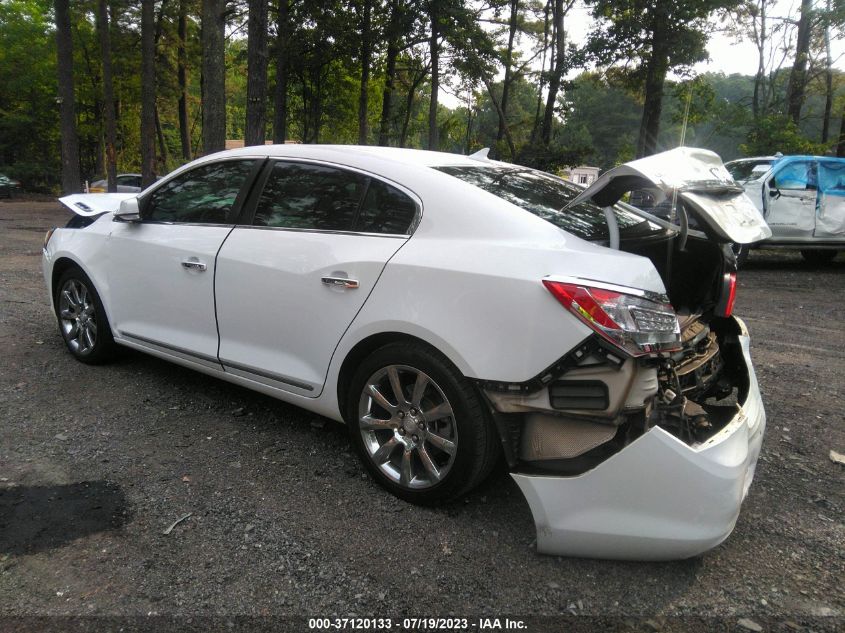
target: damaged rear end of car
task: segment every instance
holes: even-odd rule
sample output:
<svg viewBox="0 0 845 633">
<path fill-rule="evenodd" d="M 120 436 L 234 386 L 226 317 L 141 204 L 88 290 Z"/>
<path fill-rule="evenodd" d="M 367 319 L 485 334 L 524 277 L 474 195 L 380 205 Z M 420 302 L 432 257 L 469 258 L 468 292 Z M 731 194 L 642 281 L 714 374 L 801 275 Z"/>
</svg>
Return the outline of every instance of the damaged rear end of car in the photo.
<svg viewBox="0 0 845 633">
<path fill-rule="evenodd" d="M 590 328 L 592 334 L 533 379 L 522 383 L 478 381 L 489 402 L 513 476 L 528 501 L 537 527 L 537 551 L 549 554 L 632 559 L 674 559 L 695 556 L 721 543 L 731 533 L 752 478 L 763 437 L 765 415 L 749 353 L 750 338 L 743 322 L 733 315 L 737 273 L 731 245 L 764 239 L 770 231 L 757 211 L 712 152 L 682 148 L 612 169 L 570 202 L 569 207 L 587 203 L 604 210 L 609 225 L 606 246 L 648 258 L 662 278 L 665 294 L 604 280 L 550 273 L 541 282 L 561 307 Z M 620 201 L 626 192 L 646 187 L 662 190 L 674 211 L 668 222 L 645 214 L 647 221 L 663 229 L 642 234 L 620 231 L 613 210 L 643 214 Z"/>
</svg>

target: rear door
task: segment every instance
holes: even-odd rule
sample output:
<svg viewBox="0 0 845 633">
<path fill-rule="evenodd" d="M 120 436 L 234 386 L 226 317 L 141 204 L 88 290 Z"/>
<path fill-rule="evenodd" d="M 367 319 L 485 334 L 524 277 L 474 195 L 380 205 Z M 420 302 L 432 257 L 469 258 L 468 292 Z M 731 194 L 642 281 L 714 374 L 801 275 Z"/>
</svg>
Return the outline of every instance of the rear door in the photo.
<svg viewBox="0 0 845 633">
<path fill-rule="evenodd" d="M 403 188 L 356 171 L 322 163 L 275 161 L 266 168 L 262 193 L 256 196 L 254 218 L 249 226 L 236 226 L 218 254 L 216 285 L 217 317 L 220 336 L 219 358 L 226 371 L 281 389 L 313 397 L 320 394 L 334 349 L 375 285 L 387 261 L 407 240 L 420 210 L 419 203 Z"/>
<path fill-rule="evenodd" d="M 763 187 L 763 197 L 765 208 L 765 218 L 772 231 L 774 242 L 780 239 L 795 240 L 812 240 L 815 227 L 818 191 L 817 163 L 811 159 L 802 159 L 787 162 L 776 167 L 772 177 Z"/>
<path fill-rule="evenodd" d="M 818 165 L 819 187 L 819 205 L 814 232 L 814 238 L 826 240 L 845 240 L 845 160 L 828 159 L 819 161 Z"/>
<path fill-rule="evenodd" d="M 196 167 L 173 178 L 155 190 L 142 203 L 142 222 L 114 222 L 109 241 L 109 257 L 108 278 L 113 327 L 121 337 L 131 342 L 160 349 L 219 367 L 216 359 L 218 340 L 214 306 L 215 256 L 232 228 L 256 162 L 250 159 L 217 162 Z"/>
</svg>

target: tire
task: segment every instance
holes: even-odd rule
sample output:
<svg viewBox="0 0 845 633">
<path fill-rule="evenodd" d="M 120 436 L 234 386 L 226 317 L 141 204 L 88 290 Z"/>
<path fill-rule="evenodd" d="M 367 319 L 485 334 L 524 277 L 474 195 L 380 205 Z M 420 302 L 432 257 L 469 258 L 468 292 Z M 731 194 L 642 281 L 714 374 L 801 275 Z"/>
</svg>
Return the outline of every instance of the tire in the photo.
<svg viewBox="0 0 845 633">
<path fill-rule="evenodd" d="M 415 504 L 434 505 L 456 499 L 478 485 L 489 475 L 500 453 L 500 442 L 492 421 L 476 389 L 449 360 L 435 350 L 414 342 L 400 342 L 386 345 L 372 353 L 359 366 L 351 379 L 345 412 L 352 443 L 366 469 L 379 484 L 398 497 Z M 402 395 L 401 403 L 394 387 L 396 383 Z"/>
<path fill-rule="evenodd" d="M 837 250 L 801 250 L 801 255 L 806 262 L 815 265 L 820 265 L 829 263 L 833 261 L 837 254 Z"/>
<path fill-rule="evenodd" d="M 79 268 L 75 267 L 63 272 L 55 287 L 54 305 L 60 334 L 71 354 L 78 360 L 87 364 L 98 364 L 106 362 L 114 357 L 117 349 L 102 302 L 90 278 Z"/>
</svg>

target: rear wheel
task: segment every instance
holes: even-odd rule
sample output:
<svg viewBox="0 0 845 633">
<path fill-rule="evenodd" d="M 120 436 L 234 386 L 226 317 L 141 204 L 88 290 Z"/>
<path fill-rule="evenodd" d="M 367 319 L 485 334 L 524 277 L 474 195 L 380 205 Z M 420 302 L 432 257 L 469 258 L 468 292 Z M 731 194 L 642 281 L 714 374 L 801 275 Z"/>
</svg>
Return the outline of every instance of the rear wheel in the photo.
<svg viewBox="0 0 845 633">
<path fill-rule="evenodd" d="M 829 263 L 837 256 L 837 250 L 800 250 L 801 254 L 804 260 L 811 264 L 819 265 Z"/>
<path fill-rule="evenodd" d="M 99 296 L 90 279 L 78 268 L 71 268 L 62 275 L 57 283 L 54 303 L 60 331 L 68 349 L 76 359 L 89 364 L 103 363 L 113 357 L 116 347 L 108 321 Z"/>
<path fill-rule="evenodd" d="M 434 504 L 454 499 L 478 485 L 490 472 L 499 454 L 498 438 L 479 396 L 470 382 L 444 357 L 435 351 L 414 343 L 394 343 L 379 349 L 362 362 L 351 381 L 346 414 L 352 441 L 365 467 L 382 486 L 400 498 L 419 504 Z"/>
</svg>

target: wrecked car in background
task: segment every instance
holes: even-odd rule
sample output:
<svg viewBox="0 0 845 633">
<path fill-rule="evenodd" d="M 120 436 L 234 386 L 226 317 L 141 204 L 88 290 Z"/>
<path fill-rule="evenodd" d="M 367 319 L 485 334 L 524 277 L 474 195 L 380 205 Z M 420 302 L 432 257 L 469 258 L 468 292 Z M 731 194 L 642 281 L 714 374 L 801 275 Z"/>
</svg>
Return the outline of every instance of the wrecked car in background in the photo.
<svg viewBox="0 0 845 633">
<path fill-rule="evenodd" d="M 470 156 L 381 147 L 286 145 L 231 150 L 197 159 L 136 196 L 116 194 L 76 195 L 61 199 L 80 218 L 45 236 L 43 271 L 60 330 L 71 354 L 87 364 L 106 361 L 121 344 L 278 398 L 348 425 L 351 441 L 371 476 L 394 495 L 418 504 L 453 501 L 479 484 L 503 454 L 534 515 L 539 552 L 593 557 L 667 559 L 695 556 L 729 536 L 753 476 L 766 422 L 743 323 L 732 314 L 737 281 L 730 243 L 751 243 L 770 236 L 764 220 L 712 152 L 684 148 L 629 163 L 607 173 L 587 189 L 536 170 L 488 160 L 484 151 Z M 618 202 L 628 190 L 654 186 L 678 199 L 679 221 L 673 224 Z"/>
<path fill-rule="evenodd" d="M 750 248 L 781 248 L 799 250 L 804 258 L 811 263 L 824 263 L 832 261 L 839 250 L 845 250 L 845 159 L 819 156 L 783 156 L 774 160 L 768 165 L 761 163 L 754 166 L 746 179 L 738 181 L 763 215 L 772 231 L 770 238 L 750 246 Z M 748 248 L 738 250 L 738 258 L 741 264 L 747 256 Z"/>
</svg>

